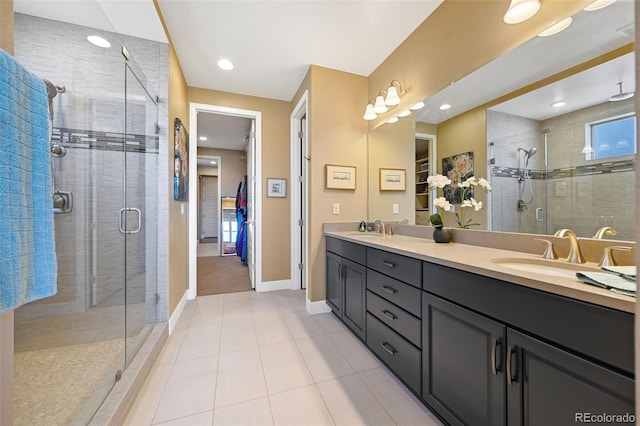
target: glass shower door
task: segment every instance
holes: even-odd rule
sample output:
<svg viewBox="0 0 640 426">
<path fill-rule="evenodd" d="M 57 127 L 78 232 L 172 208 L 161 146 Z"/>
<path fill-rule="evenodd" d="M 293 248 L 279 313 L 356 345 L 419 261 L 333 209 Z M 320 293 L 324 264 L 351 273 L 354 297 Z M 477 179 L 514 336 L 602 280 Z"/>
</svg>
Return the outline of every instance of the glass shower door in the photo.
<svg viewBox="0 0 640 426">
<path fill-rule="evenodd" d="M 125 171 L 124 190 L 124 202 L 120 212 L 120 232 L 124 233 L 125 296 L 126 364 L 130 362 L 149 332 L 156 319 L 157 287 L 157 219 L 158 189 L 158 139 L 156 128 L 158 107 L 155 95 L 146 83 L 144 75 L 130 58 L 125 65 L 125 146 L 124 167 Z"/>
</svg>

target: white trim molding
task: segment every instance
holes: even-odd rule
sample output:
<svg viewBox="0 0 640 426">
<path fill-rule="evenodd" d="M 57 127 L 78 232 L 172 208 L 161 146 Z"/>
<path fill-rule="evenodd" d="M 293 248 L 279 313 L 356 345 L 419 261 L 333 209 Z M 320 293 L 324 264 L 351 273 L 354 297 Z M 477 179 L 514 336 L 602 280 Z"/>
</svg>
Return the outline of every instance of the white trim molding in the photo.
<svg viewBox="0 0 640 426">
<path fill-rule="evenodd" d="M 256 292 L 264 292 L 280 290 L 293 290 L 297 289 L 292 281 L 293 280 L 280 280 L 278 281 L 271 281 L 261 282 L 255 287 Z"/>
<path fill-rule="evenodd" d="M 181 299 L 175 309 L 169 320 L 169 330 L 168 328 L 169 335 L 171 335 L 176 325 L 182 314 L 187 302 L 188 298 L 188 290 L 184 292 L 184 293 Z"/>
<path fill-rule="evenodd" d="M 326 313 L 331 312 L 331 309 L 325 300 L 318 301 L 312 302 L 306 298 L 306 308 L 307 312 L 311 315 Z"/>
</svg>

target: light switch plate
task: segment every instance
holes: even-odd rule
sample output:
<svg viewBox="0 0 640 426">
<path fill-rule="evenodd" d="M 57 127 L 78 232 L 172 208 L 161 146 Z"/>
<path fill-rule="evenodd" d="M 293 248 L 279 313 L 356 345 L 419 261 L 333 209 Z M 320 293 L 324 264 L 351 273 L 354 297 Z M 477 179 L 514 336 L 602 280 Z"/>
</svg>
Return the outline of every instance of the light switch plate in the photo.
<svg viewBox="0 0 640 426">
<path fill-rule="evenodd" d="M 399 214 L 399 204 L 395 203 L 394 203 L 392 207 L 393 213 L 395 215 Z"/>
<path fill-rule="evenodd" d="M 333 214 L 336 215 L 340 214 L 340 204 L 338 203 L 333 203 Z"/>
</svg>

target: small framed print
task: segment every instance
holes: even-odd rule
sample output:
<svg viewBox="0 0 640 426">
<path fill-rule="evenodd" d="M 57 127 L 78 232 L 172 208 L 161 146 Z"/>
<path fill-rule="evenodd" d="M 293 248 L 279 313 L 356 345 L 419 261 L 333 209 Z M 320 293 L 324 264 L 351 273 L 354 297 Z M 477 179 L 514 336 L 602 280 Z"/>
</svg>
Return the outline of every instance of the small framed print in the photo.
<svg viewBox="0 0 640 426">
<path fill-rule="evenodd" d="M 406 169 L 395 169 L 379 168 L 379 181 L 380 191 L 406 191 Z"/>
<path fill-rule="evenodd" d="M 286 197 L 286 179 L 276 178 L 267 178 L 267 197 L 278 197 L 282 198 Z"/>
<path fill-rule="evenodd" d="M 326 189 L 337 189 L 356 190 L 356 166 L 343 166 L 326 164 Z"/>
</svg>

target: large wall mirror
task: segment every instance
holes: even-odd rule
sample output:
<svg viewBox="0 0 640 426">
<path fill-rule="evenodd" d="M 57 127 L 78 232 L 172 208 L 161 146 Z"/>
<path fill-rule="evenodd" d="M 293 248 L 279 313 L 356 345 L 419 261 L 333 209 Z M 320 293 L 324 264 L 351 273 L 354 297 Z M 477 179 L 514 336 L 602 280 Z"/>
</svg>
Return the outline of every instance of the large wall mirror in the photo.
<svg viewBox="0 0 640 426">
<path fill-rule="evenodd" d="M 569 28 L 553 36 L 532 39 L 425 100 L 425 107 L 416 114 L 416 133 L 428 126 L 437 137 L 438 155 L 430 161 L 436 166 L 443 158 L 457 152 L 475 151 L 476 176 L 488 176 L 494 188 L 487 198 L 487 206 L 479 220 L 482 229 L 513 232 L 552 234 L 560 228 L 572 228 L 581 237 L 593 237 L 599 229 L 608 226 L 615 229 L 618 234 L 604 233 L 605 238 L 633 240 L 635 213 L 635 123 L 634 98 L 613 102 L 608 99 L 617 93 L 635 93 L 634 24 L 634 1 L 619 0 L 605 8 L 594 12 L 582 11 L 575 14 Z M 465 127 L 464 136 L 448 141 L 446 137 L 454 126 L 464 126 L 465 115 L 472 115 L 477 124 L 480 105 L 486 125 Z M 408 174 L 406 199 L 413 205 L 415 197 L 415 152 L 405 163 Z M 369 188 L 370 217 L 373 206 L 380 206 L 382 193 Z M 393 133 L 384 126 L 370 132 L 371 139 L 377 141 L 382 133 Z M 589 137 L 605 132 L 611 140 L 592 141 Z M 374 151 L 378 159 L 370 162 L 370 178 L 374 173 L 371 167 L 378 167 L 380 152 Z M 448 111 L 438 108 L 445 103 L 453 105 Z M 403 147 L 416 142 L 403 141 Z M 563 106 L 552 103 L 565 101 Z"/>
</svg>

